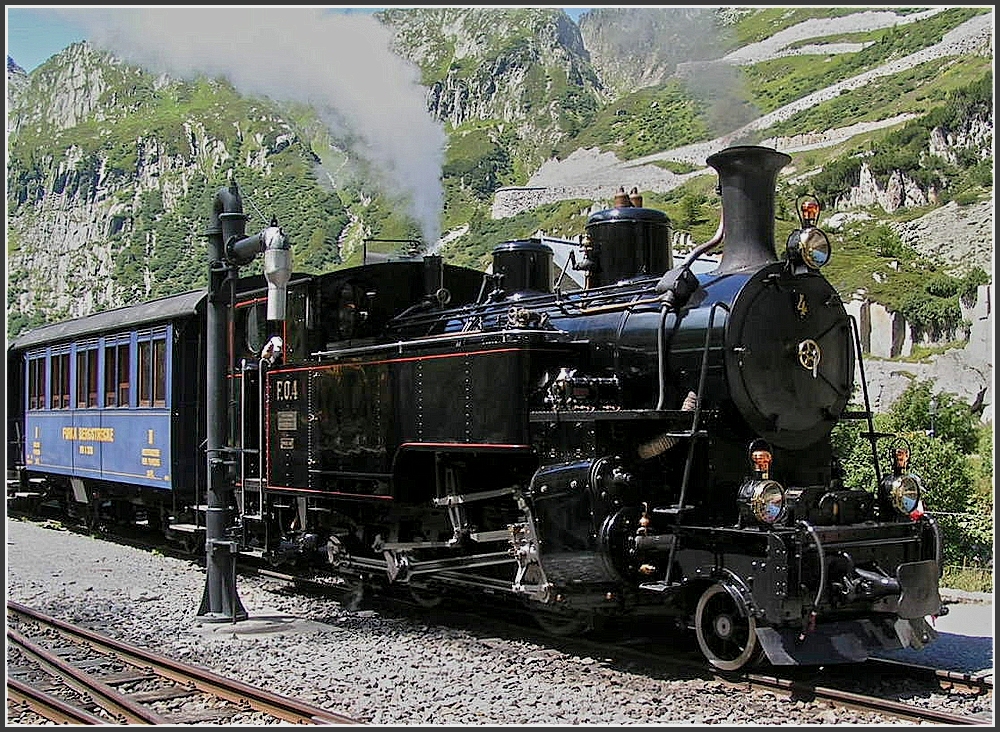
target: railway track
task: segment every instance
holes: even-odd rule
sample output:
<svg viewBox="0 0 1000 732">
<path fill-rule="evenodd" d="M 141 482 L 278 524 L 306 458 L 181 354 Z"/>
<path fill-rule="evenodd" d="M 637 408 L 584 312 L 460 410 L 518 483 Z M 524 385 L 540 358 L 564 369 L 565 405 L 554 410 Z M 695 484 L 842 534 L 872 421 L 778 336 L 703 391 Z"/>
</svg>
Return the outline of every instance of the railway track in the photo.
<svg viewBox="0 0 1000 732">
<path fill-rule="evenodd" d="M 350 717 L 272 693 L 214 673 L 61 621 L 15 602 L 7 602 L 7 674 L 8 714 L 27 710 L 55 723 L 88 725 L 125 724 L 214 724 L 250 725 L 278 723 L 332 725 L 360 723 Z"/>
<path fill-rule="evenodd" d="M 958 726 L 987 725 L 992 726 L 992 720 L 962 715 L 945 710 L 900 701 L 811 682 L 804 682 L 787 675 L 776 676 L 748 673 L 745 677 L 745 682 L 754 688 L 784 692 L 794 698 L 809 701 L 820 699 L 828 701 L 838 706 L 864 711 L 882 713 L 901 720 L 917 722 Z M 992 693 L 992 684 L 982 680 L 976 681 L 970 678 L 966 682 L 969 689 L 978 688 L 980 693 Z M 913 667 L 920 673 L 929 670 L 936 675 L 945 675 L 947 671 Z M 878 666 L 879 662 L 867 662 L 861 666 Z M 852 670 L 855 676 L 864 672 L 856 667 Z"/>
<path fill-rule="evenodd" d="M 881 714 L 900 720 L 959 726 L 991 724 L 989 719 L 959 714 L 934 706 L 933 695 L 941 690 L 974 696 L 993 695 L 993 679 L 898 662 L 874 659 L 862 664 L 823 667 L 819 670 L 799 667 L 767 667 L 767 672 L 735 674 L 717 672 L 707 666 L 697 649 L 684 647 L 684 633 L 665 643 L 657 633 L 644 638 L 648 632 L 637 625 L 616 634 L 601 634 L 596 639 L 551 635 L 534 626 L 526 613 L 516 620 L 483 610 L 482 604 L 446 602 L 429 613 L 425 604 L 398 596 L 384 598 L 366 595 L 364 605 L 384 613 L 416 613 L 436 624 L 475 625 L 480 631 L 487 622 L 491 632 L 523 640 L 532 640 L 569 653 L 603 659 L 615 665 L 638 669 L 662 677 L 715 679 L 730 685 L 737 690 L 764 690 L 804 701 L 823 700 L 834 706 Z M 339 602 L 358 601 L 357 586 L 333 584 L 325 578 L 304 576 L 254 564 L 248 558 L 237 565 L 239 572 L 293 585 L 297 591 L 317 592 Z M 889 692 L 881 696 L 868 690 L 876 685 L 863 681 L 889 678 L 899 679 L 898 687 L 907 687 L 918 702 L 922 696 L 924 704 L 902 701 Z M 669 654 L 654 651 L 665 647 L 671 648 Z M 189 560 L 198 561 L 197 555 L 188 555 Z"/>
<path fill-rule="evenodd" d="M 959 726 L 992 725 L 989 719 L 963 715 L 929 706 L 905 702 L 850 689 L 860 679 L 884 678 L 891 676 L 912 687 L 915 692 L 929 693 L 936 689 L 951 690 L 970 695 L 993 695 L 993 681 L 985 677 L 888 660 L 872 659 L 860 664 L 824 667 L 818 671 L 801 667 L 768 667 L 769 673 L 725 673 L 709 668 L 696 648 L 684 649 L 682 636 L 678 634 L 677 643 L 669 642 L 670 655 L 645 650 L 664 646 L 662 637 L 640 638 L 632 630 L 606 636 L 602 640 L 556 636 L 533 627 L 526 613 L 523 622 L 513 622 L 480 612 L 473 604 L 461 611 L 434 609 L 432 621 L 442 623 L 469 623 L 469 615 L 477 617 L 476 623 L 489 623 L 490 632 L 505 628 L 505 634 L 513 638 L 543 639 L 542 643 L 578 655 L 604 659 L 616 664 L 640 667 L 663 677 L 696 677 L 718 680 L 740 690 L 752 689 L 768 691 L 807 701 L 824 700 L 836 706 L 886 715 L 899 720 Z M 298 587 L 343 597 L 345 590 L 301 576 L 266 569 L 248 570 L 259 576 L 285 581 Z M 427 612 L 417 603 L 404 603 L 409 612 Z M 399 611 L 402 603 L 394 600 L 391 609 Z"/>
</svg>

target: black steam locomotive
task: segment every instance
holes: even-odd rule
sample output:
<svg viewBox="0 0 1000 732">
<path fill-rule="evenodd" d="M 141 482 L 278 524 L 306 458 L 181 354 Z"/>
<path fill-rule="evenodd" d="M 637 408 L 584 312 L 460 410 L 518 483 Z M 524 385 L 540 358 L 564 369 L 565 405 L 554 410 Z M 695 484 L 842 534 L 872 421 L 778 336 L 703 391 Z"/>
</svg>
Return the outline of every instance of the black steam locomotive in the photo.
<svg viewBox="0 0 1000 732">
<path fill-rule="evenodd" d="M 775 183 L 788 155 L 749 145 L 724 150 L 707 159 L 719 176 L 723 208 L 718 234 L 679 263 L 672 262 L 670 220 L 634 196 L 590 216 L 580 254 L 556 273 L 552 248 L 536 238 L 497 245 L 491 273 L 446 264 L 435 255 L 369 264 L 317 276 L 288 276 L 283 321 L 266 312 L 268 284 L 259 275 L 233 282 L 228 311 L 226 462 L 234 486 L 227 532 L 243 551 L 279 561 L 320 562 L 339 574 L 406 587 L 430 605 L 454 589 L 481 591 L 529 606 L 546 628 L 574 634 L 603 619 L 636 613 L 664 613 L 693 626 L 701 652 L 720 669 L 736 670 L 767 656 L 775 665 L 863 660 L 875 648 L 921 647 L 935 636 L 925 619 L 945 612 L 938 593 L 942 548 L 937 524 L 921 505 L 919 478 L 908 473 L 906 443 L 891 443 L 887 466 L 863 388 L 865 411 L 849 412 L 861 353 L 856 325 L 819 269 L 831 255 L 814 200 L 809 198 L 781 259 L 774 245 Z M 12 343 L 9 417 L 22 493 L 54 497 L 79 514 L 140 518 L 171 536 L 204 541 L 204 378 L 205 300 L 187 295 L 35 330 Z M 878 485 L 844 486 L 829 435 L 840 419 L 866 419 Z M 241 217 L 238 194 L 221 189 L 216 217 Z M 585 276 L 585 287 L 570 287 L 569 268 Z M 722 258 L 706 265 L 705 255 L 722 244 Z"/>
</svg>

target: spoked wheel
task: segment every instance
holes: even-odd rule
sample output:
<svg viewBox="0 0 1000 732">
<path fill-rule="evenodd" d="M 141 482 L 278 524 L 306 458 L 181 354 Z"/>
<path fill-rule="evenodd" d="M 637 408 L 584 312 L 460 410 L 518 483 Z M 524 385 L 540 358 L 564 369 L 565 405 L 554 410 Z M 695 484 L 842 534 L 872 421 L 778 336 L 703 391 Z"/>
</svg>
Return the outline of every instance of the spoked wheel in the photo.
<svg viewBox="0 0 1000 732">
<path fill-rule="evenodd" d="M 590 630 L 593 626 L 592 614 L 584 613 L 552 610 L 548 608 L 532 609 L 532 616 L 541 628 L 550 634 L 563 637 L 582 634 Z"/>
<path fill-rule="evenodd" d="M 703 654 L 712 665 L 724 671 L 735 671 L 754 664 L 760 660 L 762 650 L 756 635 L 756 621 L 734 599 L 723 585 L 717 583 L 709 587 L 700 598 L 695 612 L 695 628 L 699 647 Z"/>
</svg>

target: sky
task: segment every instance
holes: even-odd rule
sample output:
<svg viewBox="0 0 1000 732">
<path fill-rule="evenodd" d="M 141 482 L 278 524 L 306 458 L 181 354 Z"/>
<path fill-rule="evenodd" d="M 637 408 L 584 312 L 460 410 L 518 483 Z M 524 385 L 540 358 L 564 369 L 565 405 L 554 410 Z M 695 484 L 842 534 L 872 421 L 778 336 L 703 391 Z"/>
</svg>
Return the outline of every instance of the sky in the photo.
<svg viewBox="0 0 1000 732">
<path fill-rule="evenodd" d="M 49 58 L 73 43 L 85 39 L 85 31 L 81 26 L 60 16 L 54 7 L 23 5 L 6 5 L 6 54 L 25 70 L 29 72 Z M 562 8 L 575 20 L 590 8 L 579 6 L 571 6 Z M 370 12 L 381 8 L 360 6 L 356 10 Z"/>
<path fill-rule="evenodd" d="M 241 6 L 70 6 L 7 6 L 7 54 L 28 73 L 71 44 L 83 39 L 127 62 L 175 79 L 192 79 L 202 75 L 225 78 L 242 94 L 310 106 L 354 161 L 365 160 L 364 175 L 375 179 L 392 198 L 404 202 L 427 243 L 439 240 L 444 197 L 441 176 L 447 139 L 442 124 L 427 112 L 426 91 L 420 84 L 419 69 L 392 51 L 392 33 L 371 14 L 377 7 L 249 5 Z M 356 172 L 333 155 L 318 166 L 320 180 L 336 188 Z M 352 69 L 348 74 L 332 74 L 330 69 Z"/>
</svg>

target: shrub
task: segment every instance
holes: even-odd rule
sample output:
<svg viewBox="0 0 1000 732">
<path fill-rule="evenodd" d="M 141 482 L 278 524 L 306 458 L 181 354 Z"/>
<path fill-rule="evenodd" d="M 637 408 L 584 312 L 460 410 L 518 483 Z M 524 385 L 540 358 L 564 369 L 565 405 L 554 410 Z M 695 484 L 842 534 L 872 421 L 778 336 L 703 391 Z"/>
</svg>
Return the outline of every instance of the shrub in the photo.
<svg viewBox="0 0 1000 732">
<path fill-rule="evenodd" d="M 929 513 L 937 519 L 942 530 L 945 560 L 947 564 L 986 566 L 992 553 L 994 531 L 993 490 L 981 488 L 986 474 L 992 475 L 992 429 L 978 427 L 972 409 L 955 395 L 945 392 L 932 394 L 932 381 L 920 380 L 912 383 L 886 413 L 874 415 L 875 431 L 905 438 L 911 450 L 911 471 L 920 477 L 923 485 L 923 502 Z M 832 433 L 833 450 L 844 471 L 844 484 L 849 487 L 874 491 L 876 487 L 871 445 L 861 434 L 866 425 L 860 422 L 845 422 L 837 426 Z M 883 473 L 889 468 L 888 451 L 892 440 L 886 438 L 879 441 L 877 453 Z M 930 422 L 929 406 L 932 395 L 937 401 L 933 435 L 928 434 Z"/>
<path fill-rule="evenodd" d="M 892 405 L 887 418 L 889 430 L 899 432 L 924 432 L 933 426 L 935 437 L 950 443 L 964 456 L 975 453 L 979 444 L 978 421 L 970 406 L 955 395 L 947 392 L 932 393 L 933 382 L 929 380 L 917 380 L 910 383 L 907 388 Z M 935 414 L 931 417 L 931 400 L 935 400 Z"/>
</svg>

